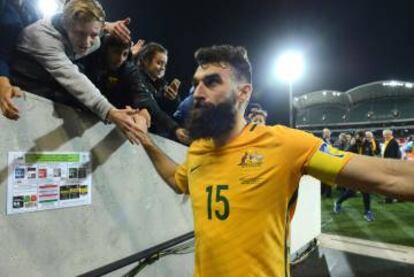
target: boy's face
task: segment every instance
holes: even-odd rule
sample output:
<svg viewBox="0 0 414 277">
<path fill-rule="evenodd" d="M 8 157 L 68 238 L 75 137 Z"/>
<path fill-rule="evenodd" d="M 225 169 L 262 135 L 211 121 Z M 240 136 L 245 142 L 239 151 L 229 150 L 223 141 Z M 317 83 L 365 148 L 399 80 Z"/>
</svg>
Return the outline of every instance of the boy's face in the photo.
<svg viewBox="0 0 414 277">
<path fill-rule="evenodd" d="M 107 51 L 106 52 L 106 63 L 109 69 L 112 70 L 116 70 L 120 68 L 126 61 L 128 58 L 128 54 L 129 56 L 130 49 L 128 48 L 123 49 L 122 47 L 108 47 Z"/>
<path fill-rule="evenodd" d="M 67 34 L 73 50 L 76 54 L 80 54 L 80 55 L 84 54 L 98 41 L 98 37 L 102 29 L 103 25 L 100 21 L 93 21 L 91 22 L 74 22 L 69 26 L 66 27 Z"/>
</svg>

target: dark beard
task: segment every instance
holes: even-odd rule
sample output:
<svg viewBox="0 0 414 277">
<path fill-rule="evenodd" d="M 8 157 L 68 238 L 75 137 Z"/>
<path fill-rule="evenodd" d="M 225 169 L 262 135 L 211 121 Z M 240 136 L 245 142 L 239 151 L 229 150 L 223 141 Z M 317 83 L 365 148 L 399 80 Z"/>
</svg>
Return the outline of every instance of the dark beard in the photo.
<svg viewBox="0 0 414 277">
<path fill-rule="evenodd" d="M 217 140 L 226 138 L 234 128 L 236 123 L 236 116 L 237 112 L 235 107 L 236 99 L 234 95 L 230 98 L 222 103 L 216 105 L 195 99 L 194 102 L 187 125 L 187 129 L 191 140 L 203 139 L 207 139 L 211 138 Z"/>
</svg>

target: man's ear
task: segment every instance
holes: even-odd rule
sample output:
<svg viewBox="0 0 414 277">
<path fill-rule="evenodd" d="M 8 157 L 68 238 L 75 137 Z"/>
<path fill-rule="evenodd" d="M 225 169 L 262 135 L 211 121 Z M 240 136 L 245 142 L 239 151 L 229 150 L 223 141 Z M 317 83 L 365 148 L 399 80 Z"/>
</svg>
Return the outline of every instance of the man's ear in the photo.
<svg viewBox="0 0 414 277">
<path fill-rule="evenodd" d="M 250 100 L 252 92 L 253 89 L 251 84 L 246 83 L 241 85 L 240 84 L 238 91 L 238 95 L 237 97 L 240 103 L 246 103 Z"/>
</svg>

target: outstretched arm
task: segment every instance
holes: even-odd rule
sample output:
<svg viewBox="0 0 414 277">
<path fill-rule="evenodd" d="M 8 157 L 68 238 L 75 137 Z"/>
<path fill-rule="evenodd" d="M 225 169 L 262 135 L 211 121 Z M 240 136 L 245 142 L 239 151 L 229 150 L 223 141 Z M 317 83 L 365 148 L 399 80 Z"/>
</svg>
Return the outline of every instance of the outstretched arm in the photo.
<svg viewBox="0 0 414 277">
<path fill-rule="evenodd" d="M 414 162 L 410 161 L 403 161 L 392 159 L 383 159 L 359 155 L 354 155 L 350 161 L 346 164 L 342 170 L 337 176 L 337 184 L 351 188 L 369 192 L 374 192 L 401 199 L 414 200 Z"/>
<path fill-rule="evenodd" d="M 142 117 L 138 117 L 136 120 L 140 130 L 135 138 L 136 138 L 136 143 L 141 143 L 152 162 L 154 166 L 158 173 L 167 184 L 171 188 L 177 193 L 179 194 L 183 193 L 179 188 L 176 183 L 175 178 L 175 173 L 179 167 L 177 163 L 172 160 L 158 147 L 156 145 L 151 138 L 148 133 L 147 126 Z"/>
</svg>

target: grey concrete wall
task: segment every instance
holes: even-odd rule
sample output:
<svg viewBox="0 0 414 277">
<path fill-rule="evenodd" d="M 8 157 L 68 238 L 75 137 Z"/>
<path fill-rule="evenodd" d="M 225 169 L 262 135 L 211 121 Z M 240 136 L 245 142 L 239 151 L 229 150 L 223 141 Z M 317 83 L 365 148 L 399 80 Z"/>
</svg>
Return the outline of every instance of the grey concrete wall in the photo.
<svg viewBox="0 0 414 277">
<path fill-rule="evenodd" d="M 190 203 L 169 189 L 158 176 L 141 146 L 133 146 L 111 125 L 106 125 L 98 121 L 88 113 L 77 111 L 62 105 L 57 105 L 45 99 L 26 93 L 24 98 L 15 100 L 22 113 L 22 118 L 16 122 L 0 117 L 0 276 L 73 276 L 93 269 L 193 230 Z M 88 206 L 44 211 L 10 216 L 6 216 L 6 194 L 8 169 L 7 156 L 9 151 L 90 151 L 93 159 L 93 175 L 92 205 Z M 144 270 L 143 276 L 191 276 L 193 268 L 193 254 L 166 259 L 157 263 L 154 268 Z M 157 144 L 175 160 L 180 163 L 185 157 L 186 147 L 154 135 Z M 111 275 L 116 277 L 119 272 Z"/>
</svg>

